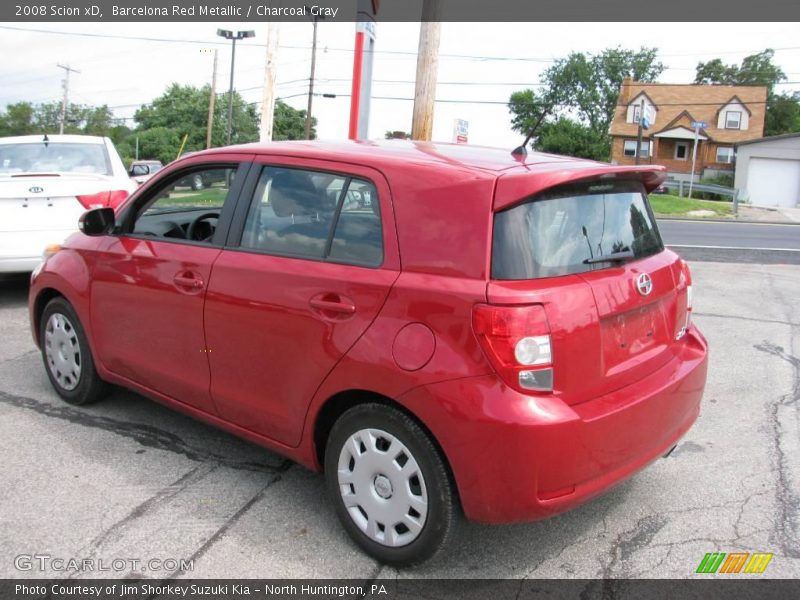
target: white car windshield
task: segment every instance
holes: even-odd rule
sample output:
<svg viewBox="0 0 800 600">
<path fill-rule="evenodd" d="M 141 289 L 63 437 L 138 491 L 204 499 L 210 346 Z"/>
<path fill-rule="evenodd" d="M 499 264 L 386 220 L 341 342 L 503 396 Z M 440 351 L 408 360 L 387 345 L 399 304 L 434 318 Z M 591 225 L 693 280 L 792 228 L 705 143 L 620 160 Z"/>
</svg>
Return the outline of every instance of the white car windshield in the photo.
<svg viewBox="0 0 800 600">
<path fill-rule="evenodd" d="M 101 144 L 45 142 L 28 143 L 0 144 L 0 174 L 35 173 L 65 173 L 63 172 L 111 175 L 111 168 L 106 151 L 105 146 Z"/>
</svg>

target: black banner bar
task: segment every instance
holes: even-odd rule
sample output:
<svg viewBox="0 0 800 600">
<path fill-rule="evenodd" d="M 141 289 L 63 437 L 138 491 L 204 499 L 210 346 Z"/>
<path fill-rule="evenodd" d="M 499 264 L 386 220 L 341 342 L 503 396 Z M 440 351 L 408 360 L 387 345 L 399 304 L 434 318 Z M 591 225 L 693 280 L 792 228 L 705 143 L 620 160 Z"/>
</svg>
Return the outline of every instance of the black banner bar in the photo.
<svg viewBox="0 0 800 600">
<path fill-rule="evenodd" d="M 376 20 L 387 22 L 422 21 L 422 0 L 223 0 L 4 0 L 0 5 L 0 21 L 37 22 L 191 22 L 232 22 L 305 21 L 315 16 L 334 22 L 355 21 L 358 8 L 372 13 L 377 7 Z M 634 2 L 630 0 L 442 0 L 440 20 L 444 22 L 543 22 L 547 21 L 622 22 L 663 21 L 671 22 L 748 21 L 800 21 L 800 3 L 795 0 L 672 0 L 668 2 Z M 704 31 L 696 31 L 697 35 L 709 35 Z M 724 29 L 716 32 L 724 38 Z"/>
<path fill-rule="evenodd" d="M 759 576 L 741 575 L 731 578 L 710 575 L 703 579 L 679 580 L 659 579 L 637 580 L 612 579 L 602 580 L 507 580 L 465 579 L 455 580 L 425 579 L 257 580 L 74 580 L 0 580 L 0 597 L 4 600 L 91 600 L 184 599 L 247 600 L 265 599 L 282 600 L 358 599 L 371 600 L 441 599 L 478 600 L 534 599 L 563 600 L 783 600 L 800 597 L 800 580 L 763 579 Z"/>
</svg>

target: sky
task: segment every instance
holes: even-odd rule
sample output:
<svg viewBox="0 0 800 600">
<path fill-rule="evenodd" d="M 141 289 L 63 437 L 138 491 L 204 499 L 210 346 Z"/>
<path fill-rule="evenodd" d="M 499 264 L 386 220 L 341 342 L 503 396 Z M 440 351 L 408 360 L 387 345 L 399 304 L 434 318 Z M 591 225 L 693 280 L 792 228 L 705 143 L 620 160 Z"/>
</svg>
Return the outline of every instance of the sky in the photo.
<svg viewBox="0 0 800 600">
<path fill-rule="evenodd" d="M 433 138 L 438 141 L 452 141 L 454 119 L 468 120 L 470 143 L 508 148 L 516 147 L 524 137 L 511 130 L 507 102 L 511 93 L 535 85 L 552 61 L 575 51 L 598 52 L 611 46 L 637 49 L 643 46 L 659 48 L 659 59 L 668 67 L 658 80 L 667 83 L 692 83 L 697 62 L 719 57 L 729 64 L 769 47 L 776 49 L 775 62 L 786 72 L 789 84 L 779 86 L 777 91 L 800 91 L 800 41 L 797 23 L 442 23 Z M 92 105 L 107 104 L 130 125 L 136 108 L 160 95 L 171 82 L 201 86 L 211 81 L 214 47 L 219 51 L 217 91 L 227 91 L 230 72 L 230 43 L 215 35 L 216 28 L 256 30 L 256 37 L 236 44 L 235 86 L 248 102 L 260 102 L 264 75 L 267 23 L 240 23 L 0 23 L 0 109 L 16 101 L 46 102 L 61 99 L 63 71 L 56 64 L 67 64 L 81 72 L 70 76 L 70 101 Z M 420 23 L 378 23 L 369 138 L 382 138 L 387 130 L 410 131 Z M 353 23 L 329 23 L 319 22 L 315 92 L 339 95 L 335 98 L 314 97 L 313 114 L 318 119 L 317 134 L 322 140 L 347 138 L 355 27 Z M 277 62 L 277 95 L 296 108 L 306 108 L 313 26 L 309 23 L 280 23 Z"/>
</svg>

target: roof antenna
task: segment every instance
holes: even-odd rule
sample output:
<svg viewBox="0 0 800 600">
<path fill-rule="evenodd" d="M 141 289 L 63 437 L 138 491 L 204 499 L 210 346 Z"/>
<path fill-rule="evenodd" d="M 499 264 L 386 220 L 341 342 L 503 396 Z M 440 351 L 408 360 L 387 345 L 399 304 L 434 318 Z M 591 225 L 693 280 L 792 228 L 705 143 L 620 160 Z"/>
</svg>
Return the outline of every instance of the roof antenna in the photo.
<svg viewBox="0 0 800 600">
<path fill-rule="evenodd" d="M 522 144 L 516 148 L 511 152 L 512 156 L 516 156 L 521 157 L 526 156 L 528 152 L 526 147 L 537 131 L 540 125 L 545 117 L 549 111 L 545 110 L 540 116 L 536 123 Z"/>
</svg>

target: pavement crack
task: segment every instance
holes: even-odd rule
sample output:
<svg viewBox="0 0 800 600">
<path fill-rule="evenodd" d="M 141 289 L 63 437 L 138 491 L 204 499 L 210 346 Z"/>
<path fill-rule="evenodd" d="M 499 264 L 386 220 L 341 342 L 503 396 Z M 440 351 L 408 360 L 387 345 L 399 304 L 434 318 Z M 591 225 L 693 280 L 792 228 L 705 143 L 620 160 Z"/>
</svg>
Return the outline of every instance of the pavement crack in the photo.
<svg viewBox="0 0 800 600">
<path fill-rule="evenodd" d="M 203 479 L 218 467 L 207 463 L 196 466 L 172 483 L 161 489 L 155 494 L 132 509 L 129 513 L 99 534 L 86 546 L 79 551 L 79 555 L 94 558 L 98 557 L 102 552 L 103 547 L 115 542 L 122 538 L 130 526 L 150 511 L 166 503 L 190 486 Z M 73 570 L 67 578 L 72 579 L 82 574 L 81 570 Z"/>
<path fill-rule="evenodd" d="M 787 363 L 792 368 L 792 384 L 791 391 L 766 404 L 767 418 L 772 446 L 770 456 L 773 462 L 776 479 L 775 490 L 776 512 L 773 535 L 783 555 L 793 558 L 800 558 L 800 495 L 793 486 L 793 477 L 798 476 L 793 471 L 784 447 L 784 443 L 791 444 L 786 435 L 782 419 L 789 419 L 793 414 L 795 422 L 798 418 L 798 409 L 800 397 L 800 358 L 793 355 L 791 350 L 794 346 L 796 325 L 790 328 L 790 351 L 786 350 L 781 346 L 767 340 L 754 345 L 755 349 L 775 357 Z M 776 287 L 768 273 L 767 278 L 775 299 L 783 306 L 786 315 L 792 315 L 794 300 L 785 298 Z"/>
<path fill-rule="evenodd" d="M 607 580 L 612 577 L 617 566 L 622 565 L 635 553 L 640 549 L 649 545 L 658 532 L 668 523 L 667 519 L 662 514 L 653 514 L 645 516 L 638 520 L 633 528 L 618 535 L 610 550 L 610 559 L 603 567 L 602 577 Z"/>
<path fill-rule="evenodd" d="M 778 324 L 792 326 L 800 326 L 800 324 L 796 324 L 791 322 L 774 319 L 769 319 L 749 317 L 739 315 L 723 314 L 704 312 L 693 312 L 694 316 L 719 318 L 726 319 L 730 319 L 754 322 L 759 323 L 763 323 Z"/>
<path fill-rule="evenodd" d="M 236 460 L 226 456 L 214 453 L 202 448 L 193 447 L 175 434 L 146 424 L 124 421 L 77 409 L 67 405 L 56 405 L 0 391 L 0 402 L 16 407 L 32 411 L 47 417 L 63 420 L 86 427 L 101 429 L 132 440 L 145 447 L 167 451 L 182 455 L 191 460 L 201 462 L 212 462 L 218 465 L 240 470 L 271 473 L 280 470 L 281 466 L 261 462 Z"/>
<path fill-rule="evenodd" d="M 280 481 L 284 473 L 290 469 L 294 464 L 291 460 L 286 459 L 281 463 L 272 476 L 263 487 L 218 528 L 188 559 L 189 564 L 193 564 L 195 560 L 199 559 L 246 513 L 260 500 L 262 499 L 266 492 L 271 486 Z M 174 579 L 186 573 L 185 569 L 179 569 L 164 578 L 167 579 Z"/>
</svg>

